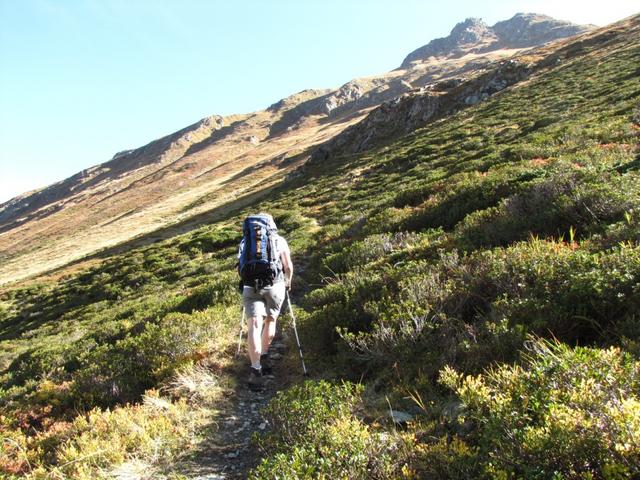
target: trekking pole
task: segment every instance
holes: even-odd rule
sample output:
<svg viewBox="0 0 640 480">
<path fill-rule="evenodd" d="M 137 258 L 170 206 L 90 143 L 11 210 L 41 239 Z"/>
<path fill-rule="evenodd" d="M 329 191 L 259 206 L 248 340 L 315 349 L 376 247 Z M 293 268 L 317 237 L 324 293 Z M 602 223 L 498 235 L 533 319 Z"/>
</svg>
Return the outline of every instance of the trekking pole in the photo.
<svg viewBox="0 0 640 480">
<path fill-rule="evenodd" d="M 296 319 L 293 313 L 289 294 L 287 291 L 287 300 L 289 311 L 292 321 L 297 344 L 302 365 L 303 373 L 304 377 L 308 375 L 304 361 L 302 349 L 299 338 L 296 326 Z"/>
<path fill-rule="evenodd" d="M 243 305 L 242 310 L 242 315 L 240 321 L 240 330 L 239 334 L 238 347 L 236 355 L 239 355 L 241 350 L 242 336 L 243 329 L 245 316 L 245 308 Z"/>
</svg>

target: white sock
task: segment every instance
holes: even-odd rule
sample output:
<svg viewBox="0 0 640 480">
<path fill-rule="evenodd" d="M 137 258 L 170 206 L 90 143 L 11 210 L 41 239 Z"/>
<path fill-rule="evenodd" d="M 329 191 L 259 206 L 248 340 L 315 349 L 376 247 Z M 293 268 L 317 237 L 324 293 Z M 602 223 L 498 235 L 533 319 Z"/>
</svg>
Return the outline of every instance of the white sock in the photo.
<svg viewBox="0 0 640 480">
<path fill-rule="evenodd" d="M 251 367 L 257 370 L 261 370 L 261 365 L 259 361 L 258 362 L 254 364 L 253 362 L 251 365 Z"/>
</svg>

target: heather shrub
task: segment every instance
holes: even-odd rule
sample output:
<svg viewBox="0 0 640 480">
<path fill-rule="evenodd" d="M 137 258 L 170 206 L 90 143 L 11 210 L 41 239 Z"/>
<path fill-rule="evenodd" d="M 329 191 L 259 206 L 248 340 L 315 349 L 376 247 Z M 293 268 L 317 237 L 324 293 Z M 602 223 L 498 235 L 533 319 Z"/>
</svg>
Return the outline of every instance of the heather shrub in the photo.
<svg viewBox="0 0 640 480">
<path fill-rule="evenodd" d="M 637 311 L 639 305 L 640 259 L 640 250 L 637 246 L 621 245 L 597 254 L 560 243 L 534 240 L 505 249 L 497 249 L 474 256 L 474 260 L 481 269 L 487 268 L 484 280 L 488 285 L 493 285 L 495 294 L 490 306 L 490 312 L 494 317 L 509 319 L 510 323 L 525 325 L 527 329 L 542 334 L 549 332 L 561 339 L 571 342 L 609 342 L 616 333 L 617 324 Z"/>
<path fill-rule="evenodd" d="M 60 439 L 55 451 L 55 461 L 49 466 L 40 466 L 34 469 L 27 478 L 39 479 L 52 478 L 70 478 L 80 480 L 88 480 L 98 478 L 112 478 L 111 472 L 113 468 L 134 458 L 157 467 L 168 464 L 193 440 L 195 428 L 203 412 L 181 400 L 173 402 L 160 396 L 155 391 L 149 391 L 141 405 L 123 407 L 102 411 L 95 409 L 82 416 L 78 416 Z"/>
<path fill-rule="evenodd" d="M 312 435 L 325 424 L 330 423 L 349 415 L 354 411 L 360 402 L 359 396 L 362 392 L 362 386 L 349 383 L 335 385 L 325 381 L 308 381 L 288 389 L 278 392 L 263 413 L 266 419 L 273 427 L 273 431 L 260 441 L 263 448 L 281 448 L 289 444 L 303 442 Z"/>
<path fill-rule="evenodd" d="M 241 235 L 236 229 L 225 227 L 202 232 L 197 234 L 190 240 L 180 244 L 180 249 L 184 251 L 191 251 L 195 249 L 200 252 L 210 252 L 217 253 L 220 251 L 237 245 L 238 240 Z"/>
<path fill-rule="evenodd" d="M 0 302 L 0 324 L 6 319 L 8 318 L 10 314 L 10 310 L 9 306 L 2 302 Z"/>
<path fill-rule="evenodd" d="M 285 210 L 272 212 L 276 224 L 280 230 L 287 232 L 291 232 L 306 226 L 307 221 L 303 215 L 299 211 L 292 209 Z"/>
<path fill-rule="evenodd" d="M 113 478 L 112 469 L 134 458 L 155 468 L 167 465 L 178 456 L 183 448 L 193 442 L 196 426 L 202 418 L 204 412 L 196 405 L 189 405 L 183 398 L 172 401 L 159 395 L 157 391 L 147 391 L 141 403 L 103 411 L 94 409 L 71 420 L 58 421 L 48 420 L 47 429 L 26 433 L 12 425 L 13 421 L 8 417 L 0 417 L 0 432 L 3 442 L 0 452 L 0 474 L 5 478 L 50 479 L 55 478 L 86 480 L 98 478 Z"/>
<path fill-rule="evenodd" d="M 386 276 L 384 270 L 370 271 L 362 269 L 356 269 L 327 280 L 328 284 L 322 288 L 310 292 L 305 299 L 307 304 L 312 311 L 304 321 L 303 327 L 314 339 L 313 343 L 318 350 L 335 351 L 337 338 L 336 327 L 347 328 L 352 331 L 365 331 L 369 329 L 376 313 L 371 311 L 369 307 L 375 304 L 376 300 L 390 295 L 389 289 L 392 288 L 392 280 Z"/>
<path fill-rule="evenodd" d="M 353 414 L 359 407 L 362 387 L 348 383 L 337 385 L 322 381 L 316 382 L 308 381 L 277 394 L 263 413 L 273 429 L 257 441 L 267 456 L 249 477 L 253 479 L 264 479 L 278 477 L 287 478 L 316 479 L 348 478 L 352 479 L 385 478 L 399 478 L 403 462 L 404 452 L 401 439 L 375 433 Z"/>
<path fill-rule="evenodd" d="M 412 244 L 418 241 L 419 236 L 413 233 L 403 232 L 398 232 L 394 233 L 378 234 L 368 236 L 360 241 L 354 242 L 342 249 L 337 253 L 331 254 L 324 258 L 322 262 L 324 267 L 335 274 L 342 273 L 354 268 L 387 256 L 396 251 L 408 248 Z"/>
<path fill-rule="evenodd" d="M 216 275 L 213 280 L 207 282 L 199 285 L 191 290 L 184 300 L 176 307 L 176 312 L 189 313 L 198 310 L 203 310 L 211 306 L 218 304 L 229 305 L 236 301 L 238 297 L 237 292 L 237 274 L 234 272 L 224 272 L 226 273 Z"/>
<path fill-rule="evenodd" d="M 431 478 L 456 480 L 461 479 L 475 479 L 484 478 L 478 456 L 478 448 L 455 435 L 445 436 L 438 436 L 428 435 L 433 439 L 429 442 L 417 442 L 412 449 L 411 470 L 414 474 L 412 478 Z M 418 436 L 424 438 L 431 429 L 420 431 Z"/>
<path fill-rule="evenodd" d="M 133 401 L 146 390 L 166 378 L 181 366 L 193 361 L 198 356 L 198 350 L 204 350 L 221 330 L 227 312 L 223 309 L 211 309 L 189 315 L 177 313 L 169 314 L 157 323 L 148 323 L 138 335 L 130 335 L 112 344 L 102 344 L 87 352 L 81 354 L 78 361 L 82 367 L 73 375 L 75 396 L 82 403 L 89 406 L 98 405 L 106 406 L 123 401 Z"/>
<path fill-rule="evenodd" d="M 640 204 L 640 183 L 637 176 L 590 170 L 556 174 L 550 178 L 535 183 L 526 191 L 508 197 L 497 206 L 471 213 L 457 226 L 456 231 L 462 243 L 470 248 L 503 245 L 516 240 L 522 240 L 532 234 L 552 236 L 568 237 L 571 229 L 577 238 L 602 231 L 606 224 L 621 220 L 626 212 Z"/>
<path fill-rule="evenodd" d="M 472 422 L 473 428 L 464 436 L 475 440 L 484 476 L 491 478 L 525 478 L 530 479 L 563 478 L 590 478 L 597 479 L 634 478 L 640 474 L 640 363 L 614 346 L 605 350 L 581 347 L 571 348 L 563 344 L 534 339 L 528 344 L 529 350 L 520 365 L 500 365 L 478 376 L 466 376 L 446 367 L 441 374 L 441 382 L 456 392 L 465 407 L 457 420 L 461 422 Z"/>
<path fill-rule="evenodd" d="M 419 358 L 421 373 L 433 375 L 448 362 L 466 371 L 476 371 L 494 361 L 509 361 L 514 360 L 527 332 L 553 336 L 569 342 L 609 343 L 615 339 L 624 338 L 635 343 L 640 332 L 632 324 L 639 306 L 640 248 L 627 245 L 622 245 L 597 254 L 564 243 L 532 239 L 507 248 L 499 248 L 463 256 L 457 252 L 441 253 L 437 260 L 412 262 L 402 266 L 396 273 L 396 282 L 388 295 L 371 300 L 365 305 L 372 321 L 367 329 L 354 330 L 345 321 L 338 333 L 350 348 L 352 358 L 367 369 L 405 363 L 408 377 L 413 374 L 414 359 Z"/>
<path fill-rule="evenodd" d="M 640 222 L 638 222 L 638 211 L 635 209 L 624 213 L 624 220 L 608 225 L 606 229 L 602 234 L 594 235 L 590 240 L 591 248 L 596 251 L 617 246 L 622 243 L 629 242 L 636 244 L 640 244 Z"/>
<path fill-rule="evenodd" d="M 478 176 L 478 172 L 460 174 L 446 180 L 440 188 L 438 192 L 426 198 L 416 211 L 403 222 L 403 227 L 408 230 L 413 231 L 429 228 L 443 227 L 445 229 L 450 229 L 470 213 L 496 205 L 500 200 L 523 188 L 522 184 L 505 172 L 498 171 L 485 177 Z M 406 194 L 400 194 L 402 199 Z"/>
<path fill-rule="evenodd" d="M 400 231 L 407 228 L 403 227 L 405 222 L 412 214 L 412 209 L 408 207 L 398 208 L 390 207 L 371 212 L 370 216 L 366 219 L 366 223 L 363 228 L 363 233 L 367 235 L 371 234 Z"/>
</svg>

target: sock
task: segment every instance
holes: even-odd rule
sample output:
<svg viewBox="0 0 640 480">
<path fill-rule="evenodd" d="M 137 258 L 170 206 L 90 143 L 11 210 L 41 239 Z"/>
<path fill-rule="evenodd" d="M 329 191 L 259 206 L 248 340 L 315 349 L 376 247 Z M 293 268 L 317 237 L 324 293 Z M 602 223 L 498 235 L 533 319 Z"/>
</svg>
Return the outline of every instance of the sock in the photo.
<svg viewBox="0 0 640 480">
<path fill-rule="evenodd" d="M 261 370 L 261 366 L 260 362 L 255 363 L 257 364 L 252 363 L 251 366 L 253 368 L 260 371 Z"/>
</svg>

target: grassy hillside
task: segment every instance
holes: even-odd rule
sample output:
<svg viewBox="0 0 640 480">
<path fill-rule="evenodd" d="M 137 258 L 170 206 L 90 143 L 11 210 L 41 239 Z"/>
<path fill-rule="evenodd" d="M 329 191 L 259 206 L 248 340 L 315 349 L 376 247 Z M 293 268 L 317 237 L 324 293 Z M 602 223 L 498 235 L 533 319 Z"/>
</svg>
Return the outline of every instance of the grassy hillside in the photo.
<svg viewBox="0 0 640 480">
<path fill-rule="evenodd" d="M 269 210 L 291 244 L 298 270 L 295 280 L 301 335 L 315 379 L 279 393 L 266 412 L 274 428 L 256 441 L 265 458 L 252 478 L 360 478 L 629 478 L 640 475 L 640 226 L 640 150 L 640 18 L 567 49 L 565 55 L 527 82 L 366 154 L 306 165 L 303 171 L 266 201 L 183 235 L 107 259 L 88 270 L 53 282 L 32 282 L 3 291 L 0 301 L 0 427 L 4 441 L 0 461 L 5 474 L 35 478 L 107 478 L 115 465 L 136 458 L 177 479 L 171 460 L 197 441 L 200 429 L 214 413 L 231 359 L 238 315 L 234 258 L 242 217 L 250 211 Z M 387 419 L 390 408 L 411 413 L 414 419 L 400 431 Z"/>
</svg>

